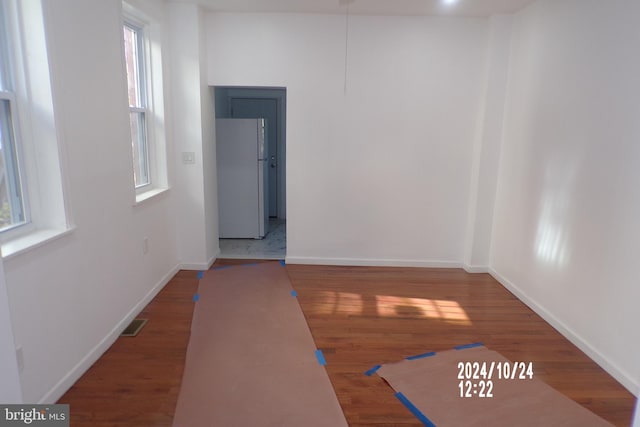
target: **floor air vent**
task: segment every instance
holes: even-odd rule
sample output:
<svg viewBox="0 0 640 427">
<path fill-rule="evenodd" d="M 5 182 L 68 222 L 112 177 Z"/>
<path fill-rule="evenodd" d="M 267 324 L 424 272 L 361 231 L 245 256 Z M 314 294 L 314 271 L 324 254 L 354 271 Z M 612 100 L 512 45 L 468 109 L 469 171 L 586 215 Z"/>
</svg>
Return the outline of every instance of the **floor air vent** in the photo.
<svg viewBox="0 0 640 427">
<path fill-rule="evenodd" d="M 134 319 L 121 334 L 121 336 L 126 337 L 133 337 L 137 335 L 146 323 L 147 323 L 148 319 Z"/>
</svg>

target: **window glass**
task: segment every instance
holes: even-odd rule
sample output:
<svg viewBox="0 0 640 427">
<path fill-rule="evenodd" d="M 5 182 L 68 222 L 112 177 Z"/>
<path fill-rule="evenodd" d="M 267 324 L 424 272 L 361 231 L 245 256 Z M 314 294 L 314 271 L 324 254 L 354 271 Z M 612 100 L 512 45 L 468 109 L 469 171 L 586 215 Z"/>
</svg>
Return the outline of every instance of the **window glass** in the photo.
<svg viewBox="0 0 640 427">
<path fill-rule="evenodd" d="M 145 86 L 146 82 L 145 74 L 144 41 L 142 29 L 126 23 L 123 28 L 124 34 L 124 49 L 128 89 L 128 99 L 130 111 L 130 121 L 131 139 L 134 167 L 134 183 L 137 188 L 150 184 L 147 125 L 146 126 L 147 114 L 146 107 L 147 103 Z"/>
<path fill-rule="evenodd" d="M 145 116 L 144 112 L 130 112 L 130 124 L 132 140 L 134 167 L 134 180 L 137 187 L 142 183 L 148 183 L 149 181 L 147 161 L 148 156 L 147 152 L 146 135 Z"/>
</svg>

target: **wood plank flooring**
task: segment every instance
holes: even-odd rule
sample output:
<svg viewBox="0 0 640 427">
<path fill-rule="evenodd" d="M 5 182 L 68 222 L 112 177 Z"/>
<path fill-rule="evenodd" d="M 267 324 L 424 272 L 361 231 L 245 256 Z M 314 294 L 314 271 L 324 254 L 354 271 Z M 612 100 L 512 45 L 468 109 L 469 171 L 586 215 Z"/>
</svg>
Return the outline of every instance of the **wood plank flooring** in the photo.
<svg viewBox="0 0 640 427">
<path fill-rule="evenodd" d="M 137 317 L 150 319 L 136 337 L 120 337 L 109 349 L 76 383 L 58 402 L 70 404 L 71 427 L 171 426 L 181 382 L 194 305 L 193 296 L 196 292 L 198 281 L 195 271 L 180 271 L 169 283 Z"/>
<path fill-rule="evenodd" d="M 418 426 L 422 425 L 394 398 L 392 389 L 376 376 L 368 377 L 362 373 L 376 364 L 397 361 L 407 356 L 430 351 L 441 351 L 461 344 L 480 342 L 514 361 L 533 361 L 535 376 L 617 426 L 629 426 L 635 398 L 604 371 L 487 274 L 468 274 L 461 270 L 397 268 L 303 266 L 288 265 L 287 270 L 317 345 L 326 356 L 328 373 L 350 426 Z M 149 322 L 136 338 L 119 338 L 107 352 L 58 402 L 71 404 L 71 426 L 170 426 L 182 375 L 197 282 L 196 273 L 180 271 L 138 317 L 149 318 Z M 217 266 L 247 262 L 240 260 L 217 260 Z"/>
</svg>

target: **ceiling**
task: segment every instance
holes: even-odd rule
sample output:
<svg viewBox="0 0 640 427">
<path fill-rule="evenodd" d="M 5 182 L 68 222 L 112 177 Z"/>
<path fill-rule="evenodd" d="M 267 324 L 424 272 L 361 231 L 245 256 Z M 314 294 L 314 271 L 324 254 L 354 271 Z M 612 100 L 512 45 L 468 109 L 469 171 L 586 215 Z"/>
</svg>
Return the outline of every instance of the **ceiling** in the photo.
<svg viewBox="0 0 640 427">
<path fill-rule="evenodd" d="M 497 14 L 508 14 L 520 10 L 536 0 L 459 0 L 455 3 L 447 5 L 447 0 L 172 0 L 187 3 L 198 3 L 213 11 L 230 12 L 259 12 L 345 14 L 348 2 L 351 14 L 374 15 L 427 15 L 472 16 L 482 17 Z"/>
</svg>

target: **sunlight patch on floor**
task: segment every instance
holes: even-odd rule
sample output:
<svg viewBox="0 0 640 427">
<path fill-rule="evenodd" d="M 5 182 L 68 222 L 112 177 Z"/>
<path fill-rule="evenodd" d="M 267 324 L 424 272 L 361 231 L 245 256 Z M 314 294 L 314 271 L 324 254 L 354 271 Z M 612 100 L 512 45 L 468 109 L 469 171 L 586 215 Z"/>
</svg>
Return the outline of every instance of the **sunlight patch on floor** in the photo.
<svg viewBox="0 0 640 427">
<path fill-rule="evenodd" d="M 323 314 L 359 315 L 363 313 L 363 302 L 361 294 L 340 292 L 322 291 L 322 304 L 318 308 L 318 313 Z"/>
<path fill-rule="evenodd" d="M 389 296 L 376 296 L 378 315 L 385 317 L 399 317 L 409 315 L 434 319 L 439 319 L 447 322 L 468 325 L 472 324 L 463 308 L 455 301 Z"/>
<path fill-rule="evenodd" d="M 461 325 L 471 325 L 471 321 L 462 307 L 455 301 L 392 296 L 386 295 L 377 295 L 373 298 L 364 300 L 361 294 L 354 293 L 327 291 L 321 291 L 320 303 L 316 305 L 316 313 L 327 315 L 335 314 L 340 315 L 365 315 L 365 309 L 369 308 L 368 313 L 374 313 L 381 317 L 421 317 L 431 319 L 438 319 L 450 323 Z"/>
</svg>

